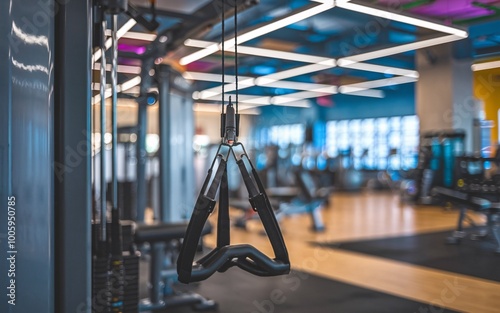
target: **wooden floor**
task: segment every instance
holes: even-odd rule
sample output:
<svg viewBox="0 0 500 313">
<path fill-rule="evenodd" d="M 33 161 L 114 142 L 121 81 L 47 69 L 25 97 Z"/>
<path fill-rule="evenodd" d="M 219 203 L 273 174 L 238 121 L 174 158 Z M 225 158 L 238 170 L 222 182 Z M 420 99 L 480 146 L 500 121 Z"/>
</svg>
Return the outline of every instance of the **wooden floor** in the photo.
<svg viewBox="0 0 500 313">
<path fill-rule="evenodd" d="M 410 299 L 463 312 L 500 312 L 500 284 L 454 273 L 416 266 L 406 263 L 344 251 L 310 246 L 309 241 L 343 241 L 430 232 L 454 228 L 458 213 L 435 207 L 416 207 L 400 203 L 398 196 L 390 193 L 374 193 L 366 192 L 358 194 L 337 194 L 332 197 L 330 207 L 324 210 L 323 215 L 327 228 L 326 232 L 318 234 L 309 231 L 310 221 L 307 215 L 287 217 L 281 224 L 293 267 L 310 273 Z M 271 248 L 265 237 L 259 234 L 261 228 L 258 221 L 250 223 L 247 231 L 232 228 L 232 243 L 244 242 L 250 243 L 272 256 Z M 428 306 L 421 312 L 441 312 Z M 206 243 L 213 245 L 216 237 L 210 236 Z M 454 285 L 459 288 L 449 288 Z"/>
</svg>

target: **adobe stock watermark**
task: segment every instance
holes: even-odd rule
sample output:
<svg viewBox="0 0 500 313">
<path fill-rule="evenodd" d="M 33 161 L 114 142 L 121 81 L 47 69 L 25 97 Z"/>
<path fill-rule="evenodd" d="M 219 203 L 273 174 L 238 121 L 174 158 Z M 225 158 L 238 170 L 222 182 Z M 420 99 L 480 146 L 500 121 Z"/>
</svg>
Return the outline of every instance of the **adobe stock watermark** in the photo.
<svg viewBox="0 0 500 313">
<path fill-rule="evenodd" d="M 281 280 L 283 287 L 279 288 L 273 289 L 265 299 L 254 300 L 252 303 L 253 307 L 251 313 L 274 313 L 277 307 L 284 304 L 290 298 L 300 289 L 304 281 L 308 279 L 311 276 L 307 272 L 315 271 L 319 266 L 320 263 L 328 260 L 334 252 L 330 249 L 323 248 L 318 246 L 314 249 L 313 254 L 309 257 L 304 259 L 300 265 L 300 271 L 292 270 L 289 275 L 282 276 Z"/>
<path fill-rule="evenodd" d="M 445 311 L 447 305 L 449 305 L 456 301 L 468 288 L 468 287 L 460 283 L 457 277 L 453 277 L 455 278 L 451 281 L 447 279 L 443 281 L 444 288 L 440 291 L 439 297 L 431 301 L 430 304 L 421 306 L 413 313 L 441 313 Z"/>
<path fill-rule="evenodd" d="M 85 138 L 78 142 L 75 147 L 71 146 L 66 146 L 64 150 L 64 160 L 60 160 L 63 162 L 53 162 L 53 170 L 58 181 L 63 182 L 65 173 L 70 173 L 74 171 L 74 169 L 81 165 L 82 163 L 92 151 L 92 141 L 88 133 L 83 129 L 81 133 Z"/>
</svg>

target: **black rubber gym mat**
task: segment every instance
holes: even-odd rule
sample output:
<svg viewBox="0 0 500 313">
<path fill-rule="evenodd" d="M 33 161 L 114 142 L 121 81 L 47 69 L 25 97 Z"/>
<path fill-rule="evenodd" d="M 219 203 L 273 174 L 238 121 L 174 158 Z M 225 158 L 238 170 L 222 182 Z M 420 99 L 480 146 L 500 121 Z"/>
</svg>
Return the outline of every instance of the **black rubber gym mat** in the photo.
<svg viewBox="0 0 500 313">
<path fill-rule="evenodd" d="M 314 243 L 317 245 L 356 252 L 399 261 L 480 278 L 495 281 L 500 281 L 500 255 L 494 252 L 496 248 L 494 244 L 490 240 L 478 241 L 473 241 L 467 237 L 458 245 L 445 245 L 445 238 L 451 235 L 452 230 L 444 231 L 408 236 L 359 241 L 323 243 Z M 468 235 L 474 231 L 468 230 Z"/>
<path fill-rule="evenodd" d="M 289 276 L 261 278 L 234 268 L 223 274 L 216 274 L 196 287 L 190 289 L 208 298 L 216 300 L 219 306 L 218 313 L 355 313 L 404 313 L 427 312 L 455 312 L 441 308 L 374 291 L 300 272 L 292 272 Z M 193 312 L 190 308 L 178 308 L 158 312 L 178 313 Z"/>
</svg>

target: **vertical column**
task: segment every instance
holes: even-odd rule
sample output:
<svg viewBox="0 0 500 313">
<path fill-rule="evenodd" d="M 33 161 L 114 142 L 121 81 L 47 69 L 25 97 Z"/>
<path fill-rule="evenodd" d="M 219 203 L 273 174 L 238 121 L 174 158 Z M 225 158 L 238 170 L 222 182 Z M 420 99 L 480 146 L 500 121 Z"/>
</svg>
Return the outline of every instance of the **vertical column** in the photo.
<svg viewBox="0 0 500 313">
<path fill-rule="evenodd" d="M 452 91 L 453 85 L 452 74 L 451 45 L 446 44 L 431 48 L 417 51 L 416 58 L 417 69 L 420 75 L 416 88 L 416 111 L 420 119 L 420 128 L 421 132 L 443 129 L 451 129 L 453 126 L 453 96 Z"/>
<path fill-rule="evenodd" d="M 416 90 L 416 110 L 420 120 L 420 128 L 421 132 L 436 130 L 453 129 L 462 129 L 466 132 L 465 151 L 469 153 L 474 152 L 474 120 L 478 118 L 482 108 L 481 103 L 473 94 L 473 74 L 471 68 L 471 59 L 453 59 L 452 44 L 447 44 L 417 51 L 416 59 L 417 69 L 420 75 Z"/>
<path fill-rule="evenodd" d="M 452 75 L 453 87 L 452 91 L 453 101 L 453 129 L 465 129 L 466 136 L 464 144 L 465 144 L 465 151 L 470 152 L 476 152 L 477 149 L 474 145 L 478 140 L 475 133 L 474 127 L 475 123 L 479 118 L 480 113 L 483 109 L 482 102 L 473 95 L 473 73 L 471 69 L 472 59 L 452 60 Z"/>
<path fill-rule="evenodd" d="M 192 144 L 194 132 L 194 118 L 190 93 L 182 84 L 183 80 L 182 76 L 172 70 L 169 66 L 161 65 L 158 69 L 157 73 L 159 80 L 159 110 L 160 164 L 160 209 L 162 222 L 177 222 L 189 217 L 194 204 L 195 195 L 194 188 L 194 160 Z"/>
<path fill-rule="evenodd" d="M 91 308 L 91 166 L 91 107 L 90 103 L 91 55 L 91 31 L 92 21 L 90 1 L 61 1 L 62 4 L 53 3 L 55 14 L 55 51 L 51 54 L 55 55 L 54 107 L 55 195 L 55 229 L 54 234 L 56 251 L 55 256 L 55 310 L 44 310 L 37 301 L 31 302 L 34 308 L 22 312 L 90 312 Z M 29 285 L 30 292 L 42 290 Z M 23 1 L 17 0 L 24 6 L 29 6 Z M 29 273 L 36 273 L 36 270 L 30 269 Z"/>
<path fill-rule="evenodd" d="M 146 189 L 146 164 L 147 160 L 146 141 L 148 119 L 147 116 L 147 105 L 144 103 L 138 103 L 137 137 L 136 146 L 136 177 L 137 189 L 136 208 L 137 216 L 135 217 L 136 221 L 144 221 L 145 215 L 145 211 L 147 204 Z"/>
<path fill-rule="evenodd" d="M 172 219 L 170 210 L 176 209 L 169 206 L 171 205 L 169 198 L 171 197 L 170 178 L 171 180 L 170 167 L 169 147 L 170 143 L 169 115 L 170 99 L 170 70 L 167 66 L 161 65 L 158 73 L 159 79 L 159 83 L 158 87 L 159 91 L 159 131 L 160 145 L 159 149 L 160 187 L 160 220 L 167 222 Z"/>
</svg>

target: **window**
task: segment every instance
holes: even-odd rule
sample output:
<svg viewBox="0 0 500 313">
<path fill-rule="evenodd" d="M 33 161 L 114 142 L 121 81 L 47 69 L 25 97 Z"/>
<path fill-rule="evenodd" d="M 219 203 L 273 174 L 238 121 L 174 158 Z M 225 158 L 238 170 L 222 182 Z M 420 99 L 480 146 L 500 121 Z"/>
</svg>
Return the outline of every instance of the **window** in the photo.
<svg viewBox="0 0 500 313">
<path fill-rule="evenodd" d="M 340 151 L 350 150 L 352 154 L 354 167 L 357 169 L 384 170 L 388 168 L 396 170 L 403 169 L 405 170 L 417 167 L 418 157 L 419 133 L 419 121 L 417 116 L 405 116 L 399 117 L 330 121 L 326 125 L 326 150 L 329 157 L 336 157 Z"/>
</svg>

